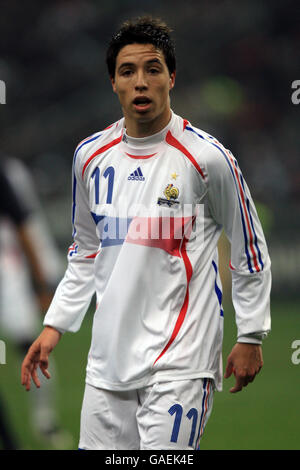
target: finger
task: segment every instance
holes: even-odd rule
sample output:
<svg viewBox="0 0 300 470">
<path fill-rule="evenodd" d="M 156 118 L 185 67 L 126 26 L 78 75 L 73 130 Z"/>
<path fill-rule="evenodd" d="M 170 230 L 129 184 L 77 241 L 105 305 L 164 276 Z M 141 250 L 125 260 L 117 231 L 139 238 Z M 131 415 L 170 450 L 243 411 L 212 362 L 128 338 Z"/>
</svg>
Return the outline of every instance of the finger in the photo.
<svg viewBox="0 0 300 470">
<path fill-rule="evenodd" d="M 47 361 L 43 360 L 45 361 L 40 361 L 39 364 L 40 369 L 43 375 L 48 379 L 52 378 L 51 377 L 51 375 L 48 370 L 48 361 Z"/>
<path fill-rule="evenodd" d="M 31 388 L 31 369 L 32 368 L 28 367 L 24 375 L 24 384 L 26 391 L 29 391 Z"/>
<path fill-rule="evenodd" d="M 232 393 L 235 393 L 241 391 L 245 383 L 243 378 L 237 376 L 235 386 L 230 389 L 231 394 Z"/>
<path fill-rule="evenodd" d="M 21 384 L 25 386 L 26 390 L 30 390 L 30 387 L 31 373 L 34 367 L 34 357 L 36 353 L 32 351 L 26 355 L 21 367 Z"/>
<path fill-rule="evenodd" d="M 22 375 L 21 383 L 23 387 L 24 385 L 25 387 L 26 390 L 30 390 L 30 383 L 29 376 L 28 372 L 24 372 Z"/>
<path fill-rule="evenodd" d="M 24 359 L 21 370 L 21 382 L 24 387 L 25 385 L 26 390 L 30 390 L 31 371 L 31 364 L 25 357 L 25 361 Z"/>
<path fill-rule="evenodd" d="M 48 379 L 50 379 L 51 378 L 51 374 L 49 373 L 48 369 L 43 367 L 43 366 L 40 365 L 40 369 L 44 376 Z"/>
<path fill-rule="evenodd" d="M 34 382 L 37 388 L 40 388 L 40 381 L 38 377 L 37 372 L 38 363 L 35 363 L 34 367 L 31 374 L 33 382 Z"/>
<path fill-rule="evenodd" d="M 48 355 L 49 351 L 48 348 L 44 347 L 41 348 L 40 361 L 40 368 L 44 376 L 48 379 L 50 379 L 51 376 L 48 370 Z"/>
<path fill-rule="evenodd" d="M 35 370 L 37 366 L 40 347 L 40 346 L 39 342 L 36 342 L 31 345 L 23 361 L 21 369 L 21 382 L 24 387 L 25 387 L 26 391 L 29 391 L 31 387 L 31 380 L 33 371 Z"/>
<path fill-rule="evenodd" d="M 22 386 L 26 384 L 25 383 L 27 379 L 27 371 L 24 365 L 22 365 L 21 370 L 21 384 Z"/>
<path fill-rule="evenodd" d="M 32 376 L 28 375 L 25 383 L 25 387 L 26 391 L 30 391 L 31 387 L 31 377 Z"/>
<path fill-rule="evenodd" d="M 46 348 L 42 348 L 41 351 L 39 363 L 40 367 L 42 371 L 47 369 L 48 367 L 48 355 L 46 350 L 44 349 Z"/>
<path fill-rule="evenodd" d="M 255 377 L 255 373 L 254 375 L 250 375 L 236 376 L 236 382 L 235 387 L 233 387 L 230 391 L 233 393 L 240 391 L 250 383 L 253 382 L 253 381 Z"/>
<path fill-rule="evenodd" d="M 233 366 L 231 362 L 228 362 L 226 368 L 224 376 L 224 378 L 229 378 L 232 374 L 234 371 L 234 370 Z"/>
</svg>

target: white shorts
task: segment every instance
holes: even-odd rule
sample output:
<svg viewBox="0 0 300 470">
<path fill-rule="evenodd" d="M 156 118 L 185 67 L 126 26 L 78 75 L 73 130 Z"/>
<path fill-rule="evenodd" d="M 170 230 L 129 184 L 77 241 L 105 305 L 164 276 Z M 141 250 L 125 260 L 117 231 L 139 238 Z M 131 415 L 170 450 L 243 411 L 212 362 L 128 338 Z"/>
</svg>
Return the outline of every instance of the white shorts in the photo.
<svg viewBox="0 0 300 470">
<path fill-rule="evenodd" d="M 156 383 L 152 386 L 136 390 L 124 391 L 112 391 L 96 388 L 86 383 L 81 415 L 81 419 L 79 449 L 90 450 L 171 450 L 177 449 L 186 450 L 198 450 L 205 427 L 212 410 L 214 387 L 213 381 L 207 378 L 168 382 Z"/>
</svg>

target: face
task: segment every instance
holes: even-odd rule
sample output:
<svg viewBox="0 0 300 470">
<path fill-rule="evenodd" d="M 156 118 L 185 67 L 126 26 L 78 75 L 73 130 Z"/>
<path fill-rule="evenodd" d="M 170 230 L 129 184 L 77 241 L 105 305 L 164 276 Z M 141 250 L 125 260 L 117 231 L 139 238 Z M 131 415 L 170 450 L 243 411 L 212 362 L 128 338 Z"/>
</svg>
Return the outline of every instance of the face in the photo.
<svg viewBox="0 0 300 470">
<path fill-rule="evenodd" d="M 113 90 L 118 96 L 123 112 L 128 135 L 135 137 L 141 137 L 158 132 L 168 124 L 171 114 L 169 92 L 174 87 L 175 81 L 175 72 L 170 75 L 164 57 L 163 52 L 156 48 L 151 44 L 131 44 L 123 47 L 120 51 L 116 59 L 116 66 L 115 77 L 111 79 Z"/>
</svg>

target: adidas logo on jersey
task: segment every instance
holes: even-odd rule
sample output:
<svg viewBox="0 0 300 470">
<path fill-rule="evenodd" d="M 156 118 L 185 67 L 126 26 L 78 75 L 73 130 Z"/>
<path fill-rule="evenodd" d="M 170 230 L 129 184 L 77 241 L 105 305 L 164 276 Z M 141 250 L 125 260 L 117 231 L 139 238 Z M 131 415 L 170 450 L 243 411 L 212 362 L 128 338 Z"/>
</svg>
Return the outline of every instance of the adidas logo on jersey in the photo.
<svg viewBox="0 0 300 470">
<path fill-rule="evenodd" d="M 139 168 L 129 175 L 128 180 L 143 181 L 145 181 L 145 177 L 143 175 L 140 167 L 137 167 Z"/>
</svg>

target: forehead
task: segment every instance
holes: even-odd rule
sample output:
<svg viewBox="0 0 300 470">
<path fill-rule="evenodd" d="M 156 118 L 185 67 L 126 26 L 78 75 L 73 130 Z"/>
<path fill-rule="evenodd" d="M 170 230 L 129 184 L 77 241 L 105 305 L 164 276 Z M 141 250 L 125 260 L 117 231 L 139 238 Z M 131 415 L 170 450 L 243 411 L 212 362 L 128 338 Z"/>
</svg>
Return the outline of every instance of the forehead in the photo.
<svg viewBox="0 0 300 470">
<path fill-rule="evenodd" d="M 158 49 L 152 44 L 128 44 L 121 49 L 118 54 L 116 59 L 116 63 L 117 67 L 124 63 L 137 63 L 141 61 L 146 62 L 156 59 L 165 64 L 165 60 L 163 52 L 159 49 Z"/>
</svg>

